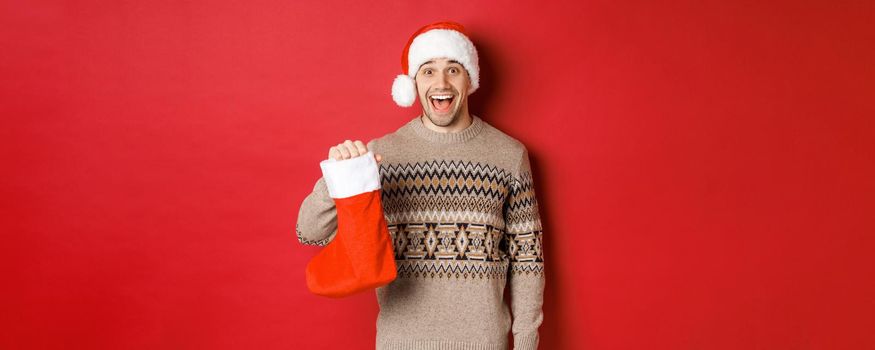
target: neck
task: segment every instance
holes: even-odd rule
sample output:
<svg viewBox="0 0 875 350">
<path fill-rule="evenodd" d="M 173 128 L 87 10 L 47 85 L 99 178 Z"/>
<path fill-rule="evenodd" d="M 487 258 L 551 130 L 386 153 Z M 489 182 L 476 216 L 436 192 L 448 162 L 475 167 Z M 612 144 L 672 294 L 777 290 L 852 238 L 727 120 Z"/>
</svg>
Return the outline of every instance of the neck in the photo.
<svg viewBox="0 0 875 350">
<path fill-rule="evenodd" d="M 446 126 L 439 126 L 434 124 L 425 114 L 426 113 L 421 114 L 419 118 L 425 127 L 431 130 L 442 133 L 452 133 L 464 130 L 473 123 L 473 119 L 465 107 L 460 112 L 459 116 L 450 124 Z"/>
</svg>

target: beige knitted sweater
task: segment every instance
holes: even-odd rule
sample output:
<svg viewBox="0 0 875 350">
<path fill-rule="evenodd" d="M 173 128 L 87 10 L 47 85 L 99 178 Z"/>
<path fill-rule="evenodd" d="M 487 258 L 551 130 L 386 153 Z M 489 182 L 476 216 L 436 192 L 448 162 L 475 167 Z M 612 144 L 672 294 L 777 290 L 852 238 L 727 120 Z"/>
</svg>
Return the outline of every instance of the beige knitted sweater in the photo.
<svg viewBox="0 0 875 350">
<path fill-rule="evenodd" d="M 453 133 L 440 133 L 425 127 L 417 116 L 394 132 L 368 142 L 368 149 L 383 156 L 380 166 L 381 200 L 394 246 L 398 277 L 391 283 L 375 290 L 380 310 L 376 323 L 376 349 L 397 350 L 507 350 L 509 331 L 513 334 L 514 349 L 536 349 L 539 341 L 538 329 L 543 319 L 542 305 L 545 282 L 541 224 L 532 179 L 528 154 L 524 145 L 476 116 L 466 129 Z M 302 244 L 325 246 L 336 234 L 336 211 L 323 177 L 317 181 L 313 190 L 302 202 L 296 226 L 298 239 Z M 504 299 L 504 289 L 509 287 L 510 301 Z"/>
</svg>

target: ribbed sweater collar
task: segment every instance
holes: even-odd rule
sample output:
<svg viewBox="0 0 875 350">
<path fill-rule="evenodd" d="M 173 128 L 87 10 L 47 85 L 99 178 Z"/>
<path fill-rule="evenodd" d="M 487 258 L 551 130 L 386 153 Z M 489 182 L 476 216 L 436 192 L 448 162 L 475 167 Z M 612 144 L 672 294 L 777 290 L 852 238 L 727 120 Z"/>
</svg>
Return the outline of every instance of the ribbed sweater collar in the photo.
<svg viewBox="0 0 875 350">
<path fill-rule="evenodd" d="M 478 117 L 472 114 L 472 122 L 469 126 L 462 130 L 457 132 L 443 133 L 432 130 L 426 127 L 420 119 L 421 115 L 416 117 L 408 123 L 410 127 L 416 135 L 427 141 L 441 143 L 462 143 L 475 137 L 484 129 L 484 122 Z"/>
</svg>

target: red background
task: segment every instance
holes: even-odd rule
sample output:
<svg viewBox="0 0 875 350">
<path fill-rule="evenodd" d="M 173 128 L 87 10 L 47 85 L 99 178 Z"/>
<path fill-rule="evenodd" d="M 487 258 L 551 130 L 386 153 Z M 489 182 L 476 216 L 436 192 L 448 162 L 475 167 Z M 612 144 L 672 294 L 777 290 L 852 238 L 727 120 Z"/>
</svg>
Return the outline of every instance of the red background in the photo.
<svg viewBox="0 0 875 350">
<path fill-rule="evenodd" d="M 310 295 L 304 284 L 304 265 L 320 248 L 300 246 L 293 233 L 298 207 L 320 175 L 318 164 L 330 146 L 348 138 L 366 140 L 392 132 L 419 112 L 394 106 L 389 92 L 407 36 L 423 24 L 448 18 L 466 24 L 481 52 L 482 88 L 472 96 L 472 112 L 529 146 L 544 223 L 548 275 L 541 349 L 854 349 L 875 347 L 875 265 L 872 255 L 875 244 L 875 124 L 875 34 L 872 2 L 801 1 L 655 1 L 392 3 L 261 1 L 118 1 L 114 2 L 2 1 L 0 43 L 2 194 L 3 276 L 0 348 L 167 349 L 373 349 L 377 306 L 373 292 L 338 301 Z"/>
</svg>

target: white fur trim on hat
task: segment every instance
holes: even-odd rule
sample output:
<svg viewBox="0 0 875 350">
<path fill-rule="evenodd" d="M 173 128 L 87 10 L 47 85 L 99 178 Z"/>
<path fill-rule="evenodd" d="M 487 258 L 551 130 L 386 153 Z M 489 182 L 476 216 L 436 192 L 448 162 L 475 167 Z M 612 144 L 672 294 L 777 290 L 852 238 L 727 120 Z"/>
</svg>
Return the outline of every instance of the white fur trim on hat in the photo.
<svg viewBox="0 0 875 350">
<path fill-rule="evenodd" d="M 414 79 L 408 75 L 400 74 L 395 79 L 392 85 L 392 96 L 394 101 L 400 106 L 405 107 L 409 107 L 413 105 L 416 99 L 416 88 Z"/>
</svg>

